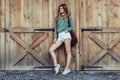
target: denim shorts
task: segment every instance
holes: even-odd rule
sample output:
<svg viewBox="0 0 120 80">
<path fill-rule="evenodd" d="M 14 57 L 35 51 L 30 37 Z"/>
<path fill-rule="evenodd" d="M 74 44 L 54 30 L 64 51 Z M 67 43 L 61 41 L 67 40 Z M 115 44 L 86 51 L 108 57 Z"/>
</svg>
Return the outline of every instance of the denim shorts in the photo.
<svg viewBox="0 0 120 80">
<path fill-rule="evenodd" d="M 71 37 L 70 32 L 62 32 L 58 34 L 58 40 L 62 41 L 63 43 L 65 39 L 71 39 Z"/>
</svg>

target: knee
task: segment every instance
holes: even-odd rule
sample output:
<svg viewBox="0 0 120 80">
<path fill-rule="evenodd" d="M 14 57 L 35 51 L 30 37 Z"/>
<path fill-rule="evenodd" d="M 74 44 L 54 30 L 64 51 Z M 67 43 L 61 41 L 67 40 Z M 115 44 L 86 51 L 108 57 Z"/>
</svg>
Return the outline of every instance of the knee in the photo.
<svg viewBox="0 0 120 80">
<path fill-rule="evenodd" d="M 67 55 L 71 54 L 71 51 L 67 49 L 66 48 L 66 53 Z"/>
<path fill-rule="evenodd" d="M 51 47 L 49 50 L 50 55 L 53 51 L 54 53 L 54 51 Z"/>
</svg>

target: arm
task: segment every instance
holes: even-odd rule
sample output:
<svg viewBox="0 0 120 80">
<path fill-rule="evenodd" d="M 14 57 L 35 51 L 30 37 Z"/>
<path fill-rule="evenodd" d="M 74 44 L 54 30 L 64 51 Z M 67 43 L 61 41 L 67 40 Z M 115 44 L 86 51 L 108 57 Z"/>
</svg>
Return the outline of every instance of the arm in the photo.
<svg viewBox="0 0 120 80">
<path fill-rule="evenodd" d="M 68 27 L 70 28 L 67 28 L 67 32 L 68 30 L 69 32 L 73 30 L 73 23 L 72 18 L 73 17 L 69 16 L 69 20 L 68 25 L 69 23 Z"/>
<path fill-rule="evenodd" d="M 54 40 L 57 39 L 57 23 L 56 25 L 57 22 L 55 20 L 55 24 L 54 33 Z"/>
</svg>

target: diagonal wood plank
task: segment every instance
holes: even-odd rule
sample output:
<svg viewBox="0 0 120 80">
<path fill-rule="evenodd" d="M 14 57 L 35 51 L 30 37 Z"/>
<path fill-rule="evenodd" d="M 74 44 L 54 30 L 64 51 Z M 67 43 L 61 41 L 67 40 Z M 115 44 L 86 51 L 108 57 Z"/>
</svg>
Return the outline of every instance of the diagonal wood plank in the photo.
<svg viewBox="0 0 120 80">
<path fill-rule="evenodd" d="M 97 44 L 102 48 L 104 49 L 108 49 L 108 47 L 100 40 L 92 33 L 90 32 L 86 32 L 89 37 L 90 38 Z"/>
<path fill-rule="evenodd" d="M 36 42 L 33 43 L 30 47 L 30 48 L 34 49 L 35 48 L 47 38 L 48 34 L 49 33 L 45 33 L 40 37 L 38 38 Z M 27 57 L 28 52 L 25 51 L 27 50 L 24 50 L 22 55 L 17 58 L 13 63 L 15 65 L 21 61 L 26 55 Z"/>
<path fill-rule="evenodd" d="M 41 43 L 48 37 L 48 33 L 44 33 L 39 39 L 38 37 L 38 40 L 32 44 L 31 43 L 31 48 L 35 49 L 33 48 L 35 48 Z"/>
<path fill-rule="evenodd" d="M 22 56 L 17 57 L 15 61 L 12 62 L 13 66 L 17 65 L 17 64 L 25 58 L 28 54 L 28 52 L 24 51 L 24 54 L 20 55 Z"/>
<path fill-rule="evenodd" d="M 43 58 L 38 55 L 38 53 L 31 48 L 22 40 L 17 37 L 14 33 L 10 33 L 10 37 L 13 39 L 25 49 L 26 49 L 26 51 L 30 53 L 35 59 L 41 63 L 41 64 L 46 65 L 48 64 Z"/>
<path fill-rule="evenodd" d="M 101 41 L 92 33 L 90 32 L 86 32 L 89 38 L 91 39 L 98 45 L 102 48 L 105 49 L 103 50 L 95 57 L 87 64 L 89 65 L 93 65 L 94 64 L 99 60 L 107 53 L 106 49 L 108 49 L 108 47 Z"/>
<path fill-rule="evenodd" d="M 120 57 L 117 53 L 112 50 L 108 50 L 108 53 L 115 59 L 119 62 L 120 62 Z"/>
<path fill-rule="evenodd" d="M 108 45 L 109 49 L 112 49 L 116 44 L 120 42 L 120 37 L 118 37 Z M 119 36 L 120 36 L 120 35 L 119 34 Z"/>
<path fill-rule="evenodd" d="M 88 64 L 89 66 L 93 65 L 104 56 L 107 52 L 108 51 L 104 50 L 101 52 L 91 60 Z"/>
<path fill-rule="evenodd" d="M 113 41 L 113 42 L 109 44 L 109 46 L 106 45 L 101 41 L 93 34 L 89 32 L 87 32 L 88 36 L 94 41 L 102 48 L 106 50 L 106 53 L 105 54 L 108 52 L 110 55 L 118 61 L 120 61 L 120 56 L 115 53 L 116 52 L 111 52 L 110 50 L 120 41 L 120 37 L 119 37 Z M 90 61 L 89 64 L 89 65 L 94 64 L 100 59 L 101 59 L 101 57 L 103 56 L 99 57 L 98 56 L 101 54 L 102 55 L 103 50 L 101 53 L 99 53 L 99 55 L 97 56 L 98 58 L 99 59 L 93 58 L 94 59 Z"/>
</svg>

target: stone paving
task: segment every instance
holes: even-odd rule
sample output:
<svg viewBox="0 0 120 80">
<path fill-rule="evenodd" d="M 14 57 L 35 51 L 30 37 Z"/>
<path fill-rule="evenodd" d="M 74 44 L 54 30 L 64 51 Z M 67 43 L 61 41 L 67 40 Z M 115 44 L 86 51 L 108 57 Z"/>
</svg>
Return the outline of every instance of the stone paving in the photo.
<svg viewBox="0 0 120 80">
<path fill-rule="evenodd" d="M 16 71 L 9 70 L 5 71 L 0 71 L 0 80 L 120 80 L 120 71 L 73 71 L 70 73 L 66 75 L 62 75 L 61 72 L 61 70 L 58 75 L 55 75 L 53 71 L 49 70 L 48 71 L 32 70 L 28 71 L 30 70 L 26 71 L 28 70 L 24 71 L 20 70 L 18 72 L 18 70 Z"/>
</svg>

